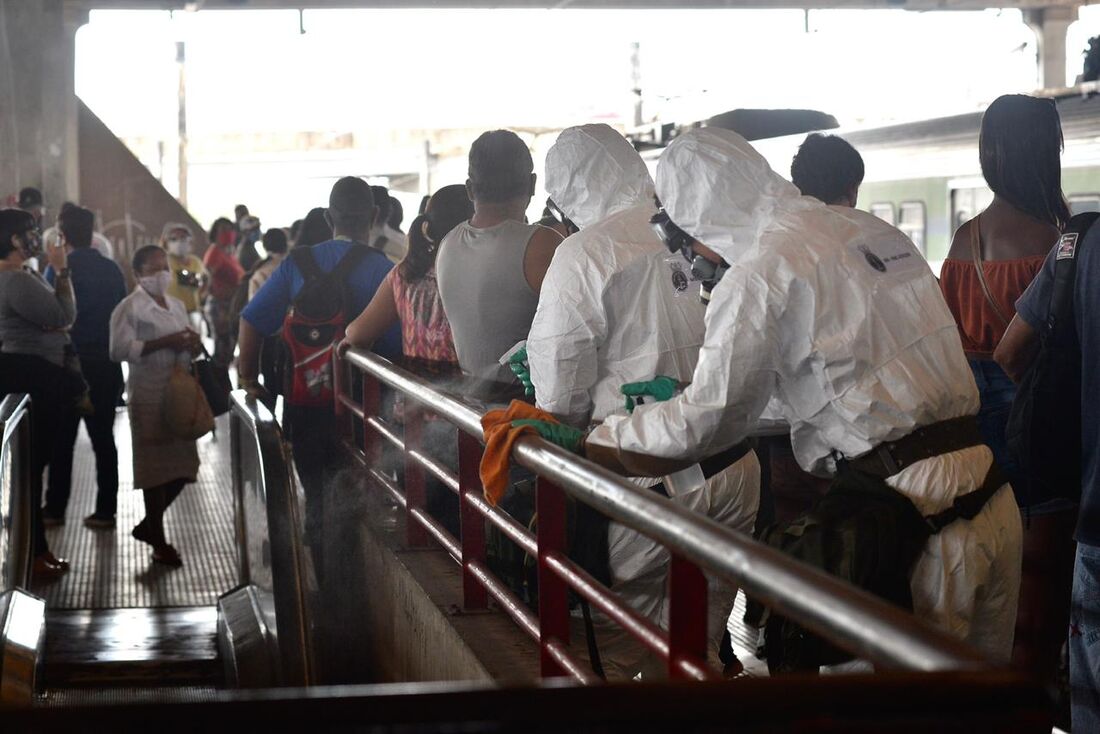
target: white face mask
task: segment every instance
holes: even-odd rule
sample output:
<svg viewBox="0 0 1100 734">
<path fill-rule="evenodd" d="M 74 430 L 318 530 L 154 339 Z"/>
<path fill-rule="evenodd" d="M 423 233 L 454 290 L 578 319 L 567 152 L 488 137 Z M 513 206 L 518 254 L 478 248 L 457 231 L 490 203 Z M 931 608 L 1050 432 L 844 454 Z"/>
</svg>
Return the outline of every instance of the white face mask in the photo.
<svg viewBox="0 0 1100 734">
<path fill-rule="evenodd" d="M 139 277 L 139 284 L 151 295 L 155 297 L 163 297 L 167 290 L 171 282 L 172 274 L 168 271 L 159 271 L 155 275 Z"/>
<path fill-rule="evenodd" d="M 191 251 L 191 242 L 190 238 L 175 238 L 167 240 L 167 248 L 170 253 L 178 257 L 182 257 L 188 255 Z"/>
</svg>

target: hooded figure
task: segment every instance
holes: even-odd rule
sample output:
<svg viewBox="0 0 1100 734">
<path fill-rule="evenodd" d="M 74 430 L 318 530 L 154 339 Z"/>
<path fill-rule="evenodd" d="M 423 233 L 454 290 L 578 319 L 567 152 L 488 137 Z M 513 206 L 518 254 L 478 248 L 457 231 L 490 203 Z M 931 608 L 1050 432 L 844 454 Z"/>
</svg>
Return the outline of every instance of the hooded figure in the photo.
<svg viewBox="0 0 1100 734">
<path fill-rule="evenodd" d="M 690 382 L 703 340 L 705 308 L 696 292 L 687 290 L 689 265 L 679 254 L 671 255 L 648 222 L 656 212 L 652 180 L 643 160 L 626 139 L 605 124 L 566 128 L 546 156 L 546 189 L 557 207 L 581 229 L 560 245 L 548 270 L 527 343 L 527 353 L 537 406 L 580 428 L 613 415 L 627 415 L 621 386 L 666 375 L 680 382 Z M 613 588 L 637 611 L 667 628 L 668 612 L 666 594 L 668 553 L 662 546 L 630 529 L 611 522 L 608 535 Z M 678 502 L 732 528 L 751 533 L 759 501 L 759 462 L 751 451 L 732 463 L 722 463 L 704 484 L 673 498 Z M 604 663 L 625 678 L 658 672 L 653 658 L 618 627 L 601 624 L 597 636 Z M 732 606 L 735 588 L 712 586 L 710 640 L 717 645 Z M 653 487 L 659 479 L 649 478 L 638 483 Z"/>
<path fill-rule="evenodd" d="M 864 212 L 827 206 L 805 196 L 769 169 L 764 159 L 739 135 L 707 127 L 679 137 L 666 150 L 658 171 L 657 192 L 673 222 L 732 266 L 715 288 L 707 314 L 706 337 L 691 385 L 677 398 L 609 417 L 587 437 L 587 457 L 631 474 L 671 459 L 688 460 L 712 454 L 759 430 L 766 407 L 789 425 L 794 453 L 803 468 L 821 476 L 834 474 L 837 456 L 855 461 L 885 443 L 901 440 L 916 429 L 978 413 L 978 394 L 953 320 L 929 268 L 910 241 L 897 230 Z M 915 614 L 976 645 L 997 662 L 1006 662 L 1011 654 L 1020 576 L 1022 521 L 1010 488 L 1005 484 L 971 521 L 958 520 L 929 538 L 910 576 Z M 885 480 L 927 516 L 950 507 L 957 496 L 979 489 L 993 460 L 985 445 L 973 445 L 914 462 Z"/>
</svg>

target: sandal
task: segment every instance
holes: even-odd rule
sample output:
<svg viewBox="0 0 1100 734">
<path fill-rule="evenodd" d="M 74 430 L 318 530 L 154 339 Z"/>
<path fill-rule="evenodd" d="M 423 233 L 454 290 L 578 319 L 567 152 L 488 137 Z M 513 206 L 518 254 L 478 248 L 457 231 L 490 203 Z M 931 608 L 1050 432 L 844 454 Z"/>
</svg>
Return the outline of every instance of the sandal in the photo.
<svg viewBox="0 0 1100 734">
<path fill-rule="evenodd" d="M 164 545 L 156 548 L 155 547 L 152 556 L 153 563 L 158 563 L 175 568 L 180 568 L 183 564 L 182 560 L 177 550 L 169 544 Z"/>
</svg>

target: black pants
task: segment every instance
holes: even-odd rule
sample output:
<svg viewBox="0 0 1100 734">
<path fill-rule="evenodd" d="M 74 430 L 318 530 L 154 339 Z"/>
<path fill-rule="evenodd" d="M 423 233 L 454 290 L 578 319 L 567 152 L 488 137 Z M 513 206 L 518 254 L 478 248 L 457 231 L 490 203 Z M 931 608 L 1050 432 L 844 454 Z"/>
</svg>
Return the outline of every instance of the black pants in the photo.
<svg viewBox="0 0 1100 734">
<path fill-rule="evenodd" d="M 291 444 L 293 457 L 305 498 L 305 543 L 309 545 L 317 577 L 321 578 L 324 569 L 322 547 L 324 540 L 322 530 L 326 495 L 331 492 L 343 459 L 333 411 L 328 408 L 297 407 L 286 406 L 284 416 Z"/>
<path fill-rule="evenodd" d="M 64 377 L 64 369 L 38 356 L 20 354 L 1 354 L 0 359 L 0 396 L 12 393 L 28 393 L 32 399 L 31 419 L 32 433 L 31 448 L 31 503 L 32 549 L 35 556 L 48 552 L 49 548 L 42 519 L 41 505 L 43 489 L 42 476 L 52 457 L 53 438 L 58 422 L 59 413 L 64 406 L 59 399 Z"/>
<path fill-rule="evenodd" d="M 121 366 L 107 359 L 81 355 L 81 368 L 89 388 L 94 414 L 83 418 L 89 435 L 96 460 L 97 495 L 94 515 L 102 518 L 112 518 L 116 513 L 119 478 L 118 455 L 113 432 L 117 405 L 123 386 Z M 74 447 L 81 417 L 71 410 L 64 410 L 59 417 L 49 474 L 45 510 L 46 514 L 55 517 L 62 517 L 65 513 L 71 492 L 71 481 Z"/>
</svg>

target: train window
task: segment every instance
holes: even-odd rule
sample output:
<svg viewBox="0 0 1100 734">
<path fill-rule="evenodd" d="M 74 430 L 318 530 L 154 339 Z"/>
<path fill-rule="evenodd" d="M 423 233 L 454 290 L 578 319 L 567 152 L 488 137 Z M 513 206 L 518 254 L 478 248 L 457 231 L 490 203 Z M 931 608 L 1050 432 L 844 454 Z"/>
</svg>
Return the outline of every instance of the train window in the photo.
<svg viewBox="0 0 1100 734">
<path fill-rule="evenodd" d="M 899 210 L 899 217 L 897 227 L 911 239 L 921 253 L 925 253 L 926 211 L 924 201 L 909 201 L 900 203 Z"/>
<path fill-rule="evenodd" d="M 993 199 L 993 193 L 988 187 L 982 185 L 977 186 L 954 188 L 951 192 L 952 216 L 953 230 L 956 230 L 991 204 Z"/>
<path fill-rule="evenodd" d="M 1071 214 L 1074 215 L 1087 212 L 1100 212 L 1100 194 L 1081 194 L 1069 196 L 1069 205 Z"/>
<path fill-rule="evenodd" d="M 870 213 L 875 216 L 892 225 L 896 224 L 894 204 L 887 202 L 880 202 L 878 203 L 872 203 L 870 207 Z"/>
</svg>

